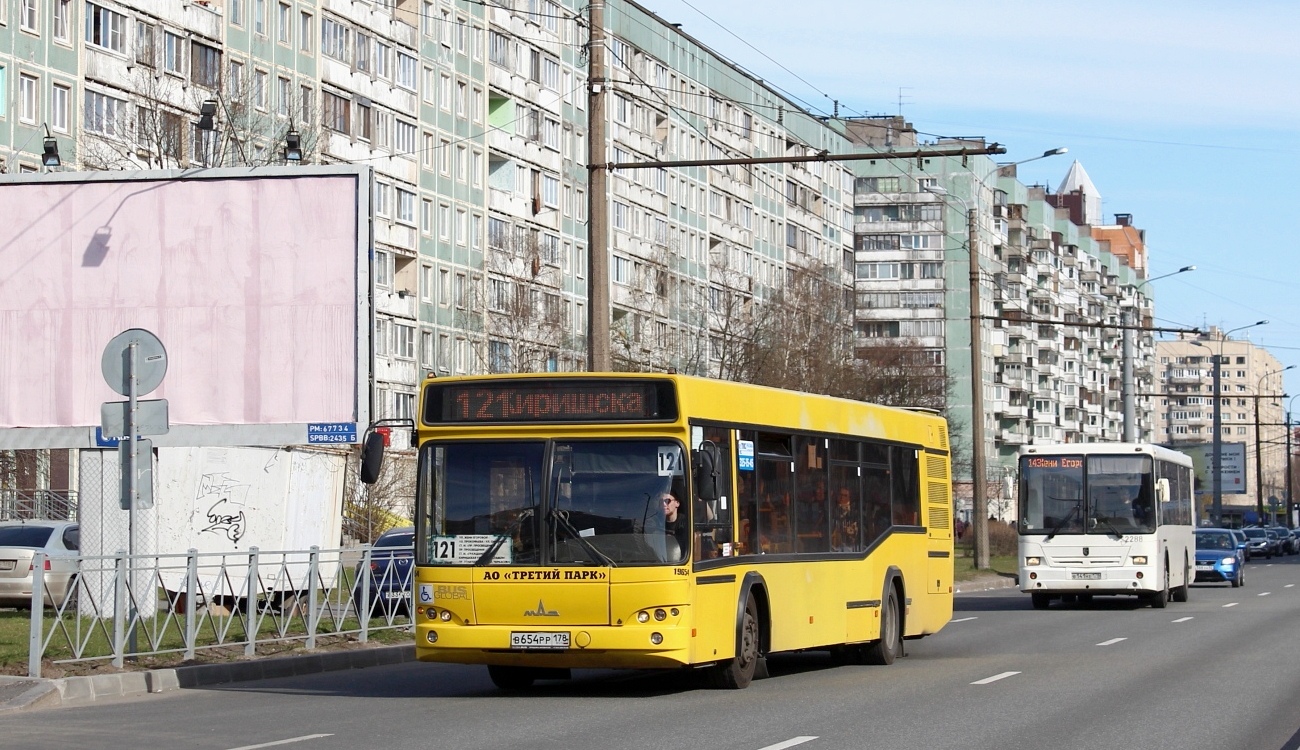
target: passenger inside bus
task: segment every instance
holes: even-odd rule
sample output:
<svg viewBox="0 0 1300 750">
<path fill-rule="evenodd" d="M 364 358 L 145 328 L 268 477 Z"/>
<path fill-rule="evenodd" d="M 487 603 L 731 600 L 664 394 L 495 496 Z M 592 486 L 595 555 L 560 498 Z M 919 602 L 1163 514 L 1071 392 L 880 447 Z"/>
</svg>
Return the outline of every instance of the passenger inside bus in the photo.
<svg viewBox="0 0 1300 750">
<path fill-rule="evenodd" d="M 853 505 L 852 490 L 846 486 L 840 488 L 837 495 L 836 506 L 832 513 L 832 526 L 831 539 L 832 551 L 841 552 L 858 551 L 858 540 L 859 522 L 857 508 Z"/>
</svg>

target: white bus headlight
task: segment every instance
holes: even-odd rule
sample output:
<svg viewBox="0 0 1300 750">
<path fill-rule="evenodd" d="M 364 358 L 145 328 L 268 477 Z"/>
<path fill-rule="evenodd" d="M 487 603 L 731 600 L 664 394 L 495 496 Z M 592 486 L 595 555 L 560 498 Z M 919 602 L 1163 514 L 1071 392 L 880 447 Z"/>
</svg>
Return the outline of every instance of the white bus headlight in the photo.
<svg viewBox="0 0 1300 750">
<path fill-rule="evenodd" d="M 1132 563 L 1135 565 L 1147 565 L 1147 557 L 1143 555 L 1139 556 L 1132 556 Z"/>
<path fill-rule="evenodd" d="M 1035 557 L 1031 556 L 1025 558 L 1025 563 L 1027 567 L 1039 566 L 1041 563 L 1041 557 Z"/>
</svg>

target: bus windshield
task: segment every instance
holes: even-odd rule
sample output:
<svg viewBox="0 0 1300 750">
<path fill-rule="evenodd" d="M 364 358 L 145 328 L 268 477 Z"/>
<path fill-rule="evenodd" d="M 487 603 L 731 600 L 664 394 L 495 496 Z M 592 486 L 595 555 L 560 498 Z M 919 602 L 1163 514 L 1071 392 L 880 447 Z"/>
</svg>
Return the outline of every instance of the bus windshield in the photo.
<svg viewBox="0 0 1300 750">
<path fill-rule="evenodd" d="M 1126 534 L 1154 532 L 1157 523 L 1152 476 L 1152 460 L 1147 456 L 1057 455 L 1025 456 L 1021 462 L 1020 533 L 1057 535 L 1086 533 L 1120 536 Z"/>
<path fill-rule="evenodd" d="M 514 442 L 452 442 L 428 444 L 420 452 L 420 563 L 438 565 L 597 565 L 607 566 L 679 563 L 685 560 L 689 545 L 689 504 L 685 484 L 683 446 L 671 440 L 552 441 Z"/>
</svg>

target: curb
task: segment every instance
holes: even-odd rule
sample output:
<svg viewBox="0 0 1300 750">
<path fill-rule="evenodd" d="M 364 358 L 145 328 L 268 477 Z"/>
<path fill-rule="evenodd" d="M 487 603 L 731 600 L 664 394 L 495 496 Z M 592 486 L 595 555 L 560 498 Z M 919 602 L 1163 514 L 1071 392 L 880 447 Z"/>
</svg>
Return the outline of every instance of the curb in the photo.
<svg viewBox="0 0 1300 750">
<path fill-rule="evenodd" d="M 409 644 L 342 651 L 335 651 L 216 664 L 204 664 L 152 670 L 54 679 L 0 678 L 0 687 L 9 686 L 9 693 L 21 689 L 24 682 L 32 684 L 17 695 L 0 703 L 0 715 L 38 708 L 72 707 L 90 705 L 101 699 L 163 692 L 255 680 L 304 675 L 404 663 L 415 659 L 415 650 Z"/>
<path fill-rule="evenodd" d="M 996 578 L 985 578 L 967 581 L 959 582 L 954 585 L 954 594 L 969 593 L 1011 588 L 1018 588 L 1018 580 L 1014 577 L 998 577 Z"/>
</svg>

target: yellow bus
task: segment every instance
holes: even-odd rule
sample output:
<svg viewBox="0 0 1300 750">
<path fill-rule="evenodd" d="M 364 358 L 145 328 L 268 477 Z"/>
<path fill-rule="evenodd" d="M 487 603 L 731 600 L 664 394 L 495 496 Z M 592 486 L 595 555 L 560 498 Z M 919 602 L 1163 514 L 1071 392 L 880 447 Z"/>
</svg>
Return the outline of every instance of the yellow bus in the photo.
<svg viewBox="0 0 1300 750">
<path fill-rule="evenodd" d="M 412 586 L 417 658 L 424 661 L 484 664 L 498 687 L 517 690 L 545 678 L 565 678 L 572 668 L 704 668 L 718 687 L 744 688 L 771 652 L 828 649 L 846 661 L 888 664 L 903 652 L 903 641 L 935 633 L 950 620 L 953 606 L 953 540 L 948 430 L 938 415 L 822 396 L 678 375 L 546 373 L 427 379 L 422 385 L 413 441 L 418 447 L 415 570 Z M 383 439 L 367 435 L 362 479 L 373 481 L 382 460 Z"/>
</svg>

